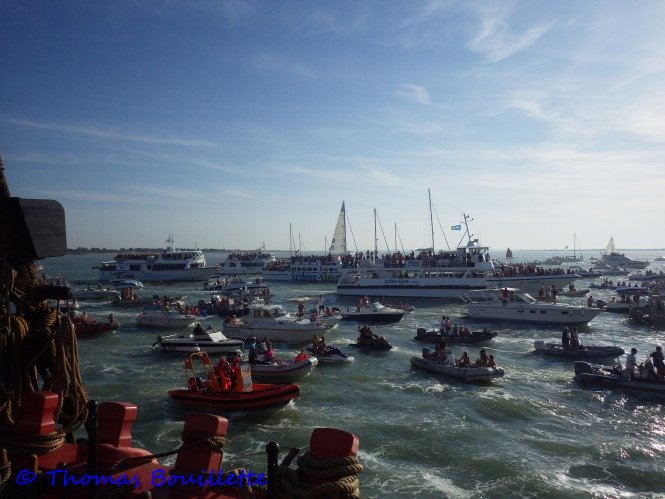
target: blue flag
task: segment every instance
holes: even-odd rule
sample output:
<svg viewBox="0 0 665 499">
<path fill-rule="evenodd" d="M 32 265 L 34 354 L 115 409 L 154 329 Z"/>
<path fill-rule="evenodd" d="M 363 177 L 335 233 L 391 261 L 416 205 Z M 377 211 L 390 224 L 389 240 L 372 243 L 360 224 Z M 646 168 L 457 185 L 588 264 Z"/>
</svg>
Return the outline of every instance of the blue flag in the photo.
<svg viewBox="0 0 665 499">
<path fill-rule="evenodd" d="M 460 225 L 453 225 L 452 227 L 451 225 L 451 230 L 461 230 L 462 228 L 462 226 Z"/>
</svg>

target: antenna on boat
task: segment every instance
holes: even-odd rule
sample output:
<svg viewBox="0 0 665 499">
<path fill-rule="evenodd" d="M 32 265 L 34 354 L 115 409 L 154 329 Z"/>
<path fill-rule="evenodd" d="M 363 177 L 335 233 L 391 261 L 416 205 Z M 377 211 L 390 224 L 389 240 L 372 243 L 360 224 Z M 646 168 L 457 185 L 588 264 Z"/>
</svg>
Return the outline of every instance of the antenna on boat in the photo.
<svg viewBox="0 0 665 499">
<path fill-rule="evenodd" d="M 470 241 L 473 235 L 474 234 L 471 234 L 469 229 L 468 222 L 469 220 L 472 221 L 474 220 L 467 215 L 463 213 L 463 216 L 465 228 L 465 233 L 462 237 L 460 241 L 461 242 L 457 244 L 459 248 L 465 236 L 467 236 Z"/>
<path fill-rule="evenodd" d="M 293 240 L 292 223 L 290 223 L 289 226 L 289 240 L 290 256 L 293 256 Z"/>
<path fill-rule="evenodd" d="M 395 250 L 396 254 L 398 252 L 397 241 L 397 225 L 395 221 L 394 226 L 394 238 Z"/>
</svg>

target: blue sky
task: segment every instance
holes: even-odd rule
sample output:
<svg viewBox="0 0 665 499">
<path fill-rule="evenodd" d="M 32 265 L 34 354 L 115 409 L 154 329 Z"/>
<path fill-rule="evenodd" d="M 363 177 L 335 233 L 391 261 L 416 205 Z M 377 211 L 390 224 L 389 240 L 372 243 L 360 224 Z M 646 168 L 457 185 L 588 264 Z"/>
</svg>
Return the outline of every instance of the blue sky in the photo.
<svg viewBox="0 0 665 499">
<path fill-rule="evenodd" d="M 665 191 L 665 32 L 662 28 L 665 4 L 657 1 L 393 2 L 125 1 L 106 2 L 3 1 L 0 6 L 0 146 L 13 196 L 58 199 L 66 208 L 69 246 L 159 246 L 172 231 L 179 246 L 254 248 L 265 242 L 269 248 L 288 248 L 289 222 L 307 250 L 323 250 L 344 200 L 358 247 L 373 247 L 373 208 L 377 209 L 391 247 L 395 222 L 407 249 L 429 244 L 428 188 L 444 229 L 459 222 L 463 211 L 474 217 L 473 230 L 492 248 L 561 248 L 571 244 L 574 231 L 583 247 L 604 247 L 611 234 L 620 248 L 665 247 L 662 195 Z M 437 227 L 435 246 L 444 244 Z M 456 244 L 459 233 L 447 233 Z"/>
</svg>

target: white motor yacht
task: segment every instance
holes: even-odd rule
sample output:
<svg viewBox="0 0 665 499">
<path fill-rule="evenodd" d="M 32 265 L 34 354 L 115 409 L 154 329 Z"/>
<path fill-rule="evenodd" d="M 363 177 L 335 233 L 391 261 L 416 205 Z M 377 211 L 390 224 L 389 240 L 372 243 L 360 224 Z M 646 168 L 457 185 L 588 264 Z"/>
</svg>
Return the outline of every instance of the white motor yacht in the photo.
<svg viewBox="0 0 665 499">
<path fill-rule="evenodd" d="M 190 353 L 204 351 L 209 354 L 233 352 L 237 350 L 242 350 L 244 344 L 242 340 L 229 339 L 220 331 L 215 331 L 210 327 L 206 331 L 201 328 L 190 335 L 177 335 L 159 336 L 157 342 L 154 346 L 159 345 L 163 351 L 183 352 Z"/>
<path fill-rule="evenodd" d="M 600 263 L 613 267 L 620 267 L 626 269 L 643 269 L 649 266 L 650 262 L 646 261 L 634 260 L 617 251 L 613 238 L 612 236 L 606 248 L 606 252 L 602 254 L 602 258 L 600 259 Z"/>
<path fill-rule="evenodd" d="M 266 265 L 276 260 L 275 256 L 271 253 L 266 251 L 264 246 L 254 251 L 235 251 L 229 254 L 224 262 L 218 264 L 217 274 L 221 276 L 236 275 L 260 275 Z"/>
<path fill-rule="evenodd" d="M 506 288 L 499 290 L 486 290 L 474 292 L 461 296 L 467 304 L 466 316 L 473 319 L 496 320 L 511 322 L 525 322 L 545 324 L 585 324 L 589 322 L 602 312 L 602 309 L 569 304 L 538 301 L 527 293 L 515 288 Z"/>
<path fill-rule="evenodd" d="M 168 328 L 177 328 L 193 326 L 199 319 L 199 316 L 182 314 L 174 310 L 149 310 L 141 313 L 137 318 L 137 323 L 142 326 Z"/>
<path fill-rule="evenodd" d="M 334 326 L 316 321 L 312 322 L 309 318 L 301 318 L 287 314 L 280 305 L 259 305 L 251 308 L 249 316 L 243 320 L 234 321 L 227 319 L 224 323 L 224 332 L 228 337 L 245 339 L 251 336 L 266 337 L 273 341 L 291 342 L 298 343 L 311 342 L 313 336 L 323 334 Z"/>
</svg>

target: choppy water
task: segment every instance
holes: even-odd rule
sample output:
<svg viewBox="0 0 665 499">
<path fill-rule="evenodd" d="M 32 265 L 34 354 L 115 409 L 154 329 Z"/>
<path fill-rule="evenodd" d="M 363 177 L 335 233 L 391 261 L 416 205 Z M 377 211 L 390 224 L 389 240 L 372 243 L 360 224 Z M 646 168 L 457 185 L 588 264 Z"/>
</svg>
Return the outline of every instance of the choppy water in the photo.
<svg viewBox="0 0 665 499">
<path fill-rule="evenodd" d="M 435 325 L 443 312 L 455 318 L 463 312 L 463 305 L 423 300 L 401 323 L 373 328 L 395 345 L 393 351 L 365 354 L 345 348 L 357 360 L 349 365 L 318 366 L 301 384 L 301 397 L 284 408 L 273 412 L 228 414 L 230 425 L 224 460 L 225 466 L 246 466 L 262 472 L 265 468 L 264 443 L 276 439 L 283 447 L 307 445 L 312 428 L 326 426 L 350 431 L 360 436 L 361 462 L 366 466 L 361 478 L 362 493 L 368 497 L 490 497 L 521 496 L 580 497 L 657 496 L 665 493 L 665 405 L 656 401 L 579 388 L 572 382 L 573 362 L 544 359 L 530 355 L 534 339 L 559 340 L 559 329 L 525 325 L 469 323 L 470 328 L 491 327 L 500 331 L 499 337 L 487 345 L 507 374 L 492 385 L 476 386 L 447 381 L 410 368 L 409 357 L 420 354 L 423 345 L 412 340 L 417 327 Z M 103 320 L 112 311 L 122 326 L 117 332 L 79 341 L 83 378 L 91 395 L 96 400 L 134 401 L 139 407 L 139 417 L 133 429 L 135 444 L 159 452 L 178 447 L 187 409 L 172 402 L 166 392 L 185 383 L 181 354 L 165 354 L 150 347 L 161 331 L 135 326 L 136 311 L 126 311 L 93 302 L 84 304 L 88 314 Z M 627 350 L 636 346 L 640 358 L 653 351 L 654 345 L 665 340 L 665 332 L 634 325 L 621 315 L 603 314 L 581 330 L 581 343 L 616 344 Z M 113 255 L 72 255 L 44 261 L 46 274 L 74 280 L 97 278 L 92 266 Z M 273 284 L 274 302 L 285 305 L 288 297 L 334 292 L 334 285 L 299 285 Z M 145 286 L 144 295 L 186 293 L 191 304 L 208 295 L 192 283 L 166 286 Z M 329 344 L 343 348 L 357 336 L 355 323 L 344 323 L 325 336 Z M 552 255 L 541 252 L 515 252 L 516 259 L 542 259 Z M 629 257 L 654 260 L 658 252 L 632 252 Z M 594 290 L 594 298 L 610 297 L 609 291 Z M 207 254 L 208 262 L 221 261 L 222 254 Z M 468 348 L 473 360 L 480 346 Z M 221 327 L 221 319 L 213 318 L 209 321 Z M 453 351 L 459 357 L 462 348 L 454 346 Z M 581 280 L 578 287 L 587 285 L 589 280 Z M 650 268 L 665 269 L 662 263 Z"/>
</svg>

